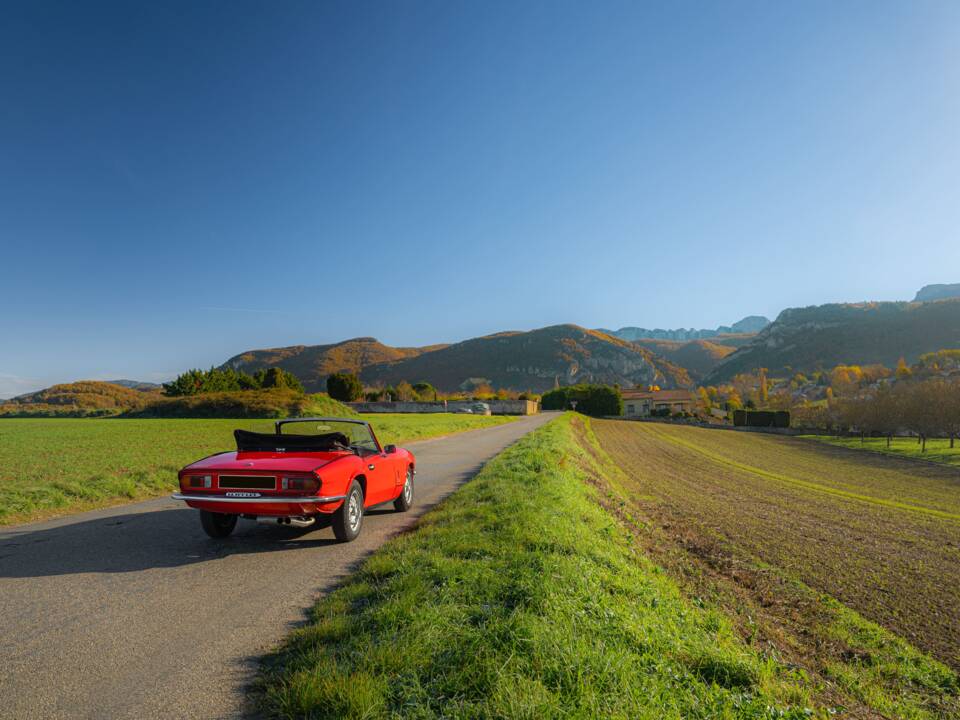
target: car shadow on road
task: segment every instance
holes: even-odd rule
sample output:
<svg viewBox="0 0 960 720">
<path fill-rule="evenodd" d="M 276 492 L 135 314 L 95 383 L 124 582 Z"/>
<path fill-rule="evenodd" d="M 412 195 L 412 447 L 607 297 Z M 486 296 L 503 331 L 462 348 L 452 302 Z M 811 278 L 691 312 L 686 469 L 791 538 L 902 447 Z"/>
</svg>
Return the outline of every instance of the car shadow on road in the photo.
<svg viewBox="0 0 960 720">
<path fill-rule="evenodd" d="M 233 536 L 219 540 L 209 539 L 200 528 L 196 511 L 187 507 L 121 514 L 35 530 L 5 530 L 0 538 L 0 578 L 37 577 L 86 573 L 124 573 L 160 568 L 170 568 L 204 562 L 232 555 L 272 552 L 309 547 L 320 547 L 338 544 L 329 528 L 307 529 L 269 526 L 241 520 Z"/>
<path fill-rule="evenodd" d="M 134 511 L 44 527 L 29 526 L 20 531 L 10 528 L 0 530 L 0 578 L 26 578 L 89 573 L 125 573 L 162 568 L 173 568 L 220 559 L 233 555 L 246 555 L 339 545 L 329 527 L 301 529 L 260 524 L 241 519 L 235 532 L 228 538 L 215 540 L 208 538 L 201 529 L 196 510 L 185 507 L 172 507 L 167 509 Z M 388 536 L 404 530 L 449 493 L 426 492 L 428 502 L 404 514 L 402 524 L 391 527 Z M 397 515 L 390 504 L 367 510 L 368 518 Z M 482 464 L 458 474 L 455 487 L 459 487 L 479 471 Z M 365 553 L 351 567 L 352 571 L 366 557 Z M 319 592 L 325 592 L 330 588 L 320 587 Z"/>
</svg>

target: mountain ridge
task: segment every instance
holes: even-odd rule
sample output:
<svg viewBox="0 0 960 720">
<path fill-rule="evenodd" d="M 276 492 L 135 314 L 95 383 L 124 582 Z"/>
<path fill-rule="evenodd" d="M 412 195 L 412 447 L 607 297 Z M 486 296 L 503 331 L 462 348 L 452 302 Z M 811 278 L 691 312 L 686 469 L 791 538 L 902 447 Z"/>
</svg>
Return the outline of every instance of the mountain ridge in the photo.
<svg viewBox="0 0 960 720">
<path fill-rule="evenodd" d="M 705 377 L 704 382 L 712 384 L 728 380 L 736 374 L 765 367 L 772 373 L 788 371 L 793 372 L 830 368 L 842 364 L 883 364 L 892 368 L 902 356 L 908 362 L 915 362 L 922 354 L 948 348 L 960 347 L 960 298 L 925 302 L 884 302 L 838 303 L 787 309 L 781 312 L 777 319 L 745 345 L 726 357 Z"/>
<path fill-rule="evenodd" d="M 954 284 L 932 284 L 924 286 L 919 290 L 914 298 L 913 302 L 928 302 L 954 298 L 960 298 L 960 283 Z"/>
<path fill-rule="evenodd" d="M 646 339 L 682 341 L 699 340 L 713 338 L 721 335 L 738 334 L 755 334 L 770 324 L 770 320 L 764 316 L 752 315 L 744 318 L 729 326 L 720 326 L 715 329 L 687 329 L 683 328 L 675 329 L 651 329 L 629 326 L 621 328 L 615 331 L 601 328 L 599 330 L 624 340 L 632 341 Z"/>
</svg>

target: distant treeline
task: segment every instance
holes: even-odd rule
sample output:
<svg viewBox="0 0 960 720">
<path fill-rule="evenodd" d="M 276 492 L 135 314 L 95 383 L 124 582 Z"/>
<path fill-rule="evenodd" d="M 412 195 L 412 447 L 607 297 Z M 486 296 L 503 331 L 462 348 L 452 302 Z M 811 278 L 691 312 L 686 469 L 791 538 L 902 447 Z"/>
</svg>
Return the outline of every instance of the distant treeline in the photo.
<svg viewBox="0 0 960 720">
<path fill-rule="evenodd" d="M 817 426 L 840 432 L 858 432 L 864 435 L 892 436 L 906 431 L 916 434 L 924 450 L 927 437 L 949 437 L 953 448 L 955 436 L 960 435 L 960 383 L 940 378 L 881 384 L 873 390 L 852 397 L 836 398 L 825 406 L 796 409 L 795 414 L 800 425 Z"/>
<path fill-rule="evenodd" d="M 383 401 L 416 401 L 427 402 L 441 400 L 457 400 L 462 399 L 485 400 L 537 400 L 540 396 L 531 392 L 518 392 L 501 389 L 495 390 L 489 385 L 478 385 L 471 390 L 457 393 L 448 393 L 440 392 L 429 382 L 410 383 L 402 380 L 394 385 L 374 388 L 365 388 L 361 380 L 353 373 L 340 372 L 331 374 L 326 381 L 327 392 L 331 398 L 344 402 L 353 402 L 363 400 L 372 402 Z"/>
<path fill-rule="evenodd" d="M 208 370 L 193 369 L 181 374 L 173 382 L 163 384 L 164 395 L 173 397 L 194 395 L 213 392 L 227 392 L 266 389 L 289 389 L 302 394 L 305 390 L 298 378 L 291 373 L 277 367 L 259 370 L 252 375 L 230 368 L 212 368 Z"/>
</svg>

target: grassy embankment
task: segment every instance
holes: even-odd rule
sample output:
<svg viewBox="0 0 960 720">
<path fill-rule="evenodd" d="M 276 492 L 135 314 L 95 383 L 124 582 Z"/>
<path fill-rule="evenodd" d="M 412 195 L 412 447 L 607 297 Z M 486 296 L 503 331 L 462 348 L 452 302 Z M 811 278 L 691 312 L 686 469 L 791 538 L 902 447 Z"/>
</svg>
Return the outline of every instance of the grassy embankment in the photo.
<svg viewBox="0 0 960 720">
<path fill-rule="evenodd" d="M 837 437 L 826 435 L 811 435 L 799 437 L 827 443 L 836 446 L 859 450 L 864 450 L 909 458 L 960 466 L 960 441 L 956 442 L 954 448 L 950 448 L 950 439 L 928 439 L 926 443 L 926 453 L 922 449 L 916 438 L 902 437 L 893 438 L 888 449 L 886 438 L 866 438 L 861 442 L 860 437 Z"/>
<path fill-rule="evenodd" d="M 955 671 L 960 665 L 960 487 L 955 470 L 866 453 L 857 453 L 796 439 L 659 424 L 593 421 L 590 425 L 603 451 L 600 456 L 615 490 L 612 503 L 623 517 L 637 526 L 640 545 L 692 594 L 732 617 L 742 637 L 804 670 L 813 685 L 857 717 L 947 718 L 960 716 L 960 686 Z"/>
<path fill-rule="evenodd" d="M 176 471 L 189 462 L 218 451 L 235 448 L 232 431 L 237 428 L 272 432 L 272 420 L 194 419 L 43 419 L 0 419 L 0 525 L 73 512 L 165 494 L 176 489 Z M 402 443 L 500 424 L 512 418 L 452 414 L 367 416 L 382 443 Z"/>
<path fill-rule="evenodd" d="M 818 709 L 804 674 L 742 641 L 723 614 L 681 594 L 673 580 L 638 550 L 634 534 L 600 504 L 601 495 L 587 482 L 597 474 L 597 461 L 576 444 L 574 420 L 566 416 L 529 435 L 489 463 L 479 475 L 422 519 L 416 530 L 388 542 L 337 589 L 318 603 L 307 626 L 294 632 L 285 645 L 265 661 L 258 691 L 264 710 L 273 716 L 297 718 L 491 718 L 611 717 L 626 718 L 796 718 L 827 715 L 827 709 Z"/>
</svg>

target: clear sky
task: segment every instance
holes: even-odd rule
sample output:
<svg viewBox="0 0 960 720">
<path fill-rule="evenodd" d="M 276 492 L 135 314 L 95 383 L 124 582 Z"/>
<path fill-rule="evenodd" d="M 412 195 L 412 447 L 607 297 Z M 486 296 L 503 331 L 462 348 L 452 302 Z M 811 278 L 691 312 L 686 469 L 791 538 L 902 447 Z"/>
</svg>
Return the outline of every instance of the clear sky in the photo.
<svg viewBox="0 0 960 720">
<path fill-rule="evenodd" d="M 0 23 L 0 397 L 80 378 L 159 380 L 255 347 L 324 343 L 369 334 L 395 346 L 454 341 L 491 332 L 573 322 L 587 326 L 712 327 L 791 306 L 871 299 L 910 299 L 921 284 L 960 281 L 960 2 L 940 2 L 464 2 L 296 2 L 8 3 Z"/>
</svg>

